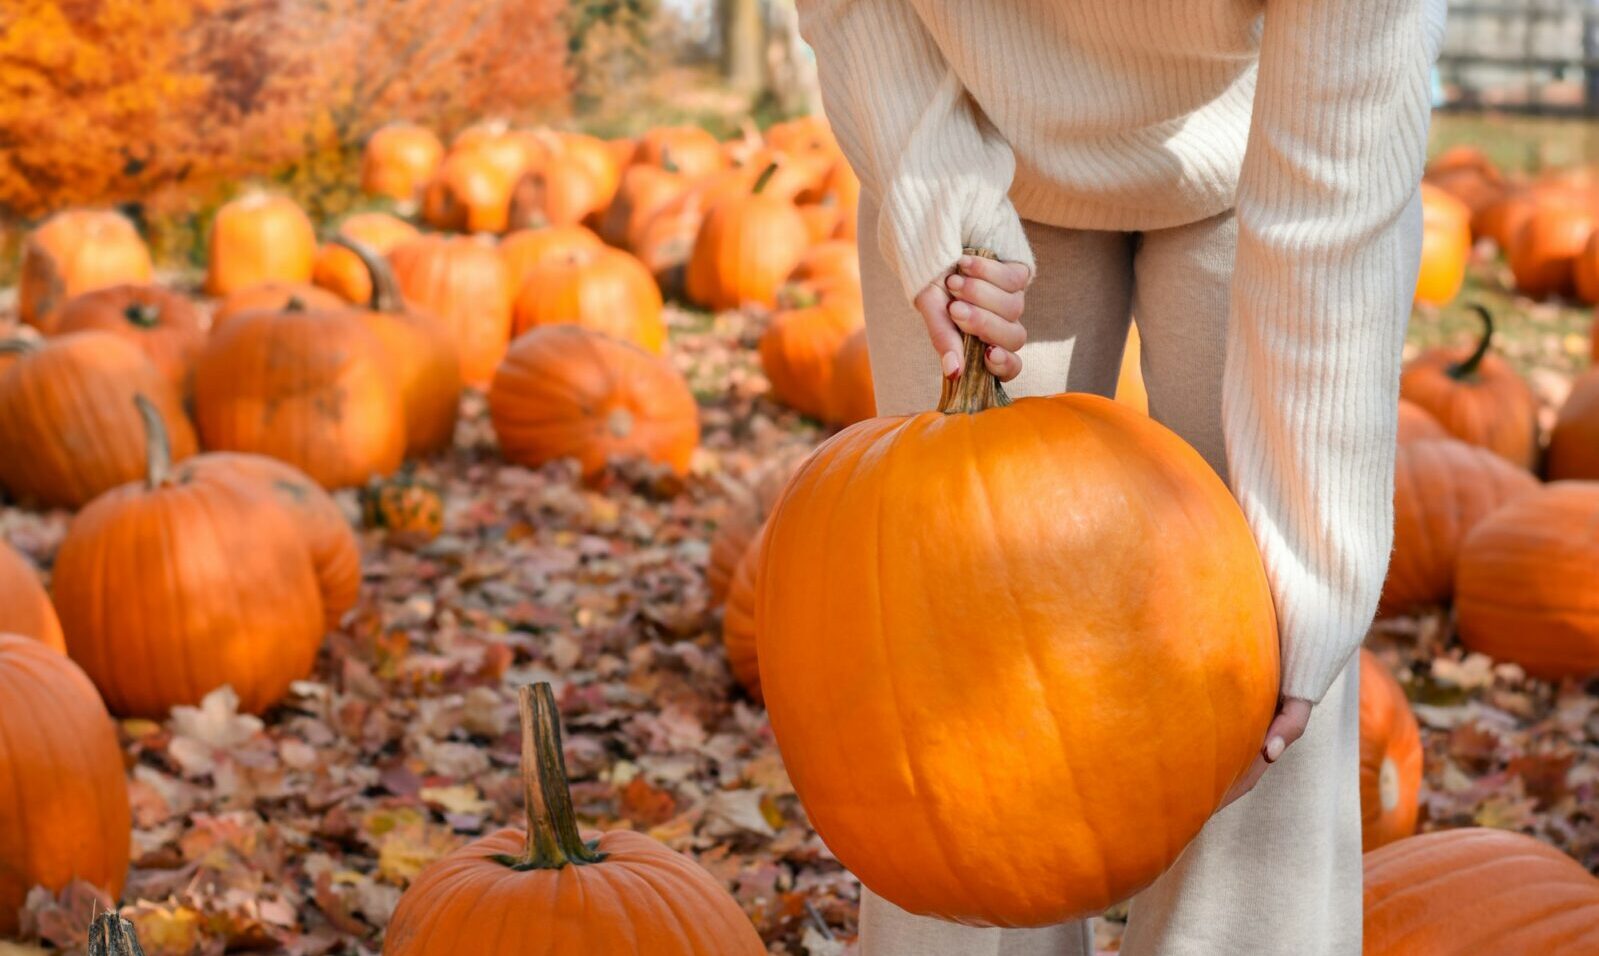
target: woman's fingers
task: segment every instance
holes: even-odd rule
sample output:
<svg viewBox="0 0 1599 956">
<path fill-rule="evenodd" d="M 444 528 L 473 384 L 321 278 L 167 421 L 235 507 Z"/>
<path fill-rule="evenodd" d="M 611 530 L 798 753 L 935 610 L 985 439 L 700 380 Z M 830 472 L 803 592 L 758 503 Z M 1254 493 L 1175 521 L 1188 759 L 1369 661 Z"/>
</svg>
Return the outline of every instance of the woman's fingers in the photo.
<svg viewBox="0 0 1599 956">
<path fill-rule="evenodd" d="M 1286 749 L 1301 738 L 1307 726 L 1313 706 L 1309 701 L 1297 698 L 1285 698 L 1280 704 L 1277 714 L 1268 728 L 1265 742 L 1246 773 L 1235 782 L 1223 799 L 1221 806 L 1225 807 L 1251 790 L 1274 762 L 1281 758 Z"/>
<path fill-rule="evenodd" d="M 1010 321 L 1018 321 L 1023 313 L 1024 293 L 1006 291 L 984 279 L 964 276 L 957 273 L 951 275 L 946 281 L 946 286 L 955 298 L 992 312 Z"/>
<path fill-rule="evenodd" d="M 1011 381 L 1020 373 L 1022 365 L 1018 356 L 1011 352 L 997 346 L 990 345 L 986 351 L 985 356 L 985 365 L 990 373 L 1003 382 Z"/>
<path fill-rule="evenodd" d="M 962 367 L 963 340 L 961 332 L 951 320 L 948 310 L 951 299 L 940 282 L 925 287 L 914 300 L 914 304 L 923 319 L 933 346 L 940 357 L 941 371 L 945 378 L 958 378 Z"/>
<path fill-rule="evenodd" d="M 958 261 L 957 272 L 964 276 L 982 279 L 1006 292 L 1017 293 L 1025 291 L 1030 275 L 1028 267 L 1024 263 L 995 260 L 979 256 L 964 255 Z"/>
<path fill-rule="evenodd" d="M 1019 322 L 1007 319 L 988 310 L 957 299 L 948 306 L 948 314 L 958 328 L 962 331 L 976 336 L 986 343 L 1000 347 L 1012 352 L 1019 351 L 1026 342 L 1026 330 Z"/>
</svg>

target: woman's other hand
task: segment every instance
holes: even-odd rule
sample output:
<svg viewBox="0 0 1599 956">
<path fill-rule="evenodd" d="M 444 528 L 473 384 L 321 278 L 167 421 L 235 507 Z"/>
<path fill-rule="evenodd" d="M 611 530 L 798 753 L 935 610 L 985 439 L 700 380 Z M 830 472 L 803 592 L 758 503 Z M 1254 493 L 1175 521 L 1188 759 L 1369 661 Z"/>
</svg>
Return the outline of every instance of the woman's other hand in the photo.
<svg viewBox="0 0 1599 956">
<path fill-rule="evenodd" d="M 1030 277 L 1027 266 L 1017 262 L 1004 262 L 966 254 L 943 280 L 927 286 L 913 302 L 924 320 L 933 346 L 940 355 L 943 374 L 952 379 L 960 376 L 962 364 L 962 333 L 971 333 L 990 346 L 985 363 L 989 371 L 1002 381 L 1011 381 L 1022 369 L 1017 353 L 1025 342 L 1027 333 L 1019 321 L 1023 312 L 1025 290 Z"/>
<path fill-rule="evenodd" d="M 1236 781 L 1225 797 L 1221 805 L 1225 807 L 1252 789 L 1265 773 L 1272 763 L 1276 762 L 1291 745 L 1299 739 L 1305 731 L 1313 706 L 1309 700 L 1289 697 L 1280 701 L 1277 713 L 1269 727 L 1262 748 L 1247 772 Z"/>
</svg>

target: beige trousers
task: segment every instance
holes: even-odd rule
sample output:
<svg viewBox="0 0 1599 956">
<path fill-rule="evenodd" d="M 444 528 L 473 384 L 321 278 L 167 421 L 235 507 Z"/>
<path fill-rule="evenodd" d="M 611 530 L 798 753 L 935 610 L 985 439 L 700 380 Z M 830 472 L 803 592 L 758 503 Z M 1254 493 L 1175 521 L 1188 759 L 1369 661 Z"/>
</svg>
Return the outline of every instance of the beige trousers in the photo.
<svg viewBox="0 0 1599 956">
<path fill-rule="evenodd" d="M 1247 795 L 1215 816 L 1169 871 L 1134 899 L 1121 951 L 1125 956 L 1360 956 L 1362 919 L 1361 821 L 1358 784 L 1358 660 L 1353 660 L 1315 709 L 1306 733 Z M 1007 389 L 1016 397 L 1074 391 L 1112 394 L 1130 321 L 1136 315 L 1151 415 L 1190 442 L 1226 478 L 1221 406 L 1229 286 L 1236 244 L 1236 221 L 1227 213 L 1198 223 L 1140 234 L 1070 230 L 1027 223 L 1039 274 L 1027 293 L 1022 373 Z M 860 233 L 869 345 L 879 411 L 887 415 L 935 408 L 940 386 L 939 365 L 920 318 L 905 300 L 902 287 L 876 248 L 876 211 L 863 196 Z M 1086 922 L 1029 930 L 979 929 L 911 915 L 863 888 L 861 928 L 862 956 L 1093 956 L 1091 928 Z"/>
</svg>

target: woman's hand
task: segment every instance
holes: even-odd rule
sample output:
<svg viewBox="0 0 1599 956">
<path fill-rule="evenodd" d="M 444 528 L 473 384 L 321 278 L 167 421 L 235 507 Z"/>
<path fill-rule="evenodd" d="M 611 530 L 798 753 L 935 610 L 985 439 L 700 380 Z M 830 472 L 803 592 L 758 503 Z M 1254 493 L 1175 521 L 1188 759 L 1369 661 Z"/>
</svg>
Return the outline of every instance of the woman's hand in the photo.
<svg viewBox="0 0 1599 956">
<path fill-rule="evenodd" d="M 1248 771 L 1236 781 L 1225 797 L 1221 805 L 1225 807 L 1251 790 L 1264 774 L 1270 765 L 1279 759 L 1287 749 L 1302 736 L 1306 728 L 1313 706 L 1312 702 L 1298 698 L 1282 698 L 1279 703 L 1278 712 L 1268 729 L 1264 744 Z"/>
<path fill-rule="evenodd" d="M 913 302 L 925 321 L 933 347 L 940 354 L 942 371 L 946 378 L 959 378 L 962 364 L 962 332 L 972 334 L 990 346 L 985 362 L 989 371 L 1002 381 L 1010 381 L 1020 372 L 1021 363 L 1016 354 L 1027 340 L 1025 330 L 1020 323 L 1030 271 L 1023 263 L 999 261 L 965 254 L 952 272 L 923 290 Z"/>
</svg>

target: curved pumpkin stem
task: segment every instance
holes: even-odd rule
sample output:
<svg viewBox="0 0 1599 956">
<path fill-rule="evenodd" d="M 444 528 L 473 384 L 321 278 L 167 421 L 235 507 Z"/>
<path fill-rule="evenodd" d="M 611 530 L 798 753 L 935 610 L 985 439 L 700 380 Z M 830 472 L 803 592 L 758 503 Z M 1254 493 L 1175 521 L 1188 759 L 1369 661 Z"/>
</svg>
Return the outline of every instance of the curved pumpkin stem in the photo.
<svg viewBox="0 0 1599 956">
<path fill-rule="evenodd" d="M 26 355 L 40 351 L 43 345 L 42 341 L 20 338 L 0 341 L 0 354 Z"/>
<path fill-rule="evenodd" d="M 151 489 L 158 488 L 166 482 L 169 476 L 172 462 L 169 435 L 160 411 L 143 393 L 134 396 L 134 403 L 145 427 L 147 464 L 146 474 L 147 486 Z"/>
<path fill-rule="evenodd" d="M 769 163 L 763 171 L 758 177 L 752 187 L 752 194 L 757 195 L 761 194 L 778 170 L 779 164 L 775 161 Z"/>
<path fill-rule="evenodd" d="M 960 377 L 954 379 L 944 378 L 937 411 L 947 414 L 970 414 L 1008 405 L 1012 402 L 999 380 L 987 370 L 985 363 L 987 344 L 975 335 L 963 333 L 963 360 Z M 996 260 L 996 255 L 991 250 L 967 248 L 963 253 Z"/>
<path fill-rule="evenodd" d="M 341 234 L 335 234 L 329 242 L 351 252 L 361 261 L 369 276 L 372 292 L 367 305 L 373 311 L 388 314 L 397 314 L 404 311 L 404 301 L 397 279 L 385 258 L 369 245 Z"/>
<path fill-rule="evenodd" d="M 1488 309 L 1480 304 L 1473 304 L 1469 307 L 1479 314 L 1484 326 L 1483 333 L 1474 352 L 1463 361 L 1450 366 L 1447 370 L 1449 377 L 1457 381 L 1470 379 L 1476 374 L 1489 349 L 1495 329 L 1492 316 Z"/>
<path fill-rule="evenodd" d="M 527 846 L 522 857 L 498 856 L 496 861 L 518 870 L 559 869 L 569 864 L 582 865 L 601 862 L 606 856 L 583 841 L 578 831 L 567 779 L 558 713 L 552 687 L 546 682 L 519 687 L 518 708 L 522 732 L 522 769 L 527 819 Z"/>
</svg>

